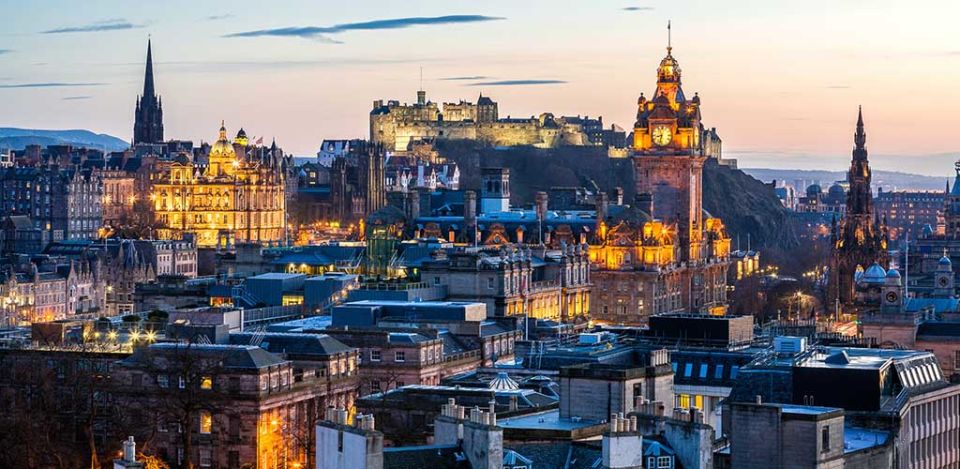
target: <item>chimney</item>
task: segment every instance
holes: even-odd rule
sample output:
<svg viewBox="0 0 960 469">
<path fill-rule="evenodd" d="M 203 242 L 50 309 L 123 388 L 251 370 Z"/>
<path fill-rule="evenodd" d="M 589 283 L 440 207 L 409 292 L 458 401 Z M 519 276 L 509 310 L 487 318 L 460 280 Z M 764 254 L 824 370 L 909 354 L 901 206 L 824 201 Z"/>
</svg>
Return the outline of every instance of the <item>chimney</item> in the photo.
<svg viewBox="0 0 960 469">
<path fill-rule="evenodd" d="M 600 226 L 605 220 L 607 216 L 608 210 L 608 200 L 606 192 L 599 192 L 596 197 L 596 231 L 599 232 Z"/>
<path fill-rule="evenodd" d="M 607 432 L 603 434 L 602 445 L 602 467 L 614 469 L 640 468 L 644 467 L 643 460 L 643 438 L 637 431 L 637 419 L 634 415 L 627 419 L 621 414 L 613 413 L 610 419 Z"/>
<path fill-rule="evenodd" d="M 486 413 L 478 407 L 471 409 L 470 420 L 463 422 L 463 439 L 462 443 L 464 452 L 472 468 L 477 469 L 501 469 L 503 461 L 503 429 L 496 426 L 496 417 L 494 412 L 495 402 L 491 402 Z"/>
<path fill-rule="evenodd" d="M 467 190 L 464 194 L 464 222 L 467 233 L 467 238 L 472 242 L 476 242 L 477 234 L 477 198 L 476 191 Z"/>
<path fill-rule="evenodd" d="M 624 201 L 624 191 L 622 187 L 616 187 L 614 190 L 614 195 L 615 205 L 623 205 Z"/>
<path fill-rule="evenodd" d="M 535 196 L 535 200 L 536 212 L 538 219 L 542 220 L 545 219 L 548 208 L 548 194 L 542 191 L 538 191 Z"/>
</svg>

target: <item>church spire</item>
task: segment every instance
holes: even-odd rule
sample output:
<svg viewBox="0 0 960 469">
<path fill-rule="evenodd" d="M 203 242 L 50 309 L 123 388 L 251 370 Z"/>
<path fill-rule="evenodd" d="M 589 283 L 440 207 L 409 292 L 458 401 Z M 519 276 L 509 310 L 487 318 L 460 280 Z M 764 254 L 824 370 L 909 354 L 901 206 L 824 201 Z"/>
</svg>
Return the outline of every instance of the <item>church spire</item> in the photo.
<svg viewBox="0 0 960 469">
<path fill-rule="evenodd" d="M 856 132 L 854 138 L 857 151 L 858 150 L 865 150 L 866 135 L 864 130 L 864 126 L 862 114 L 862 106 L 860 106 L 858 113 L 858 119 L 856 127 Z"/>
<path fill-rule="evenodd" d="M 143 95 L 145 97 L 151 98 L 155 95 L 153 74 L 152 53 L 152 47 L 151 40 L 149 38 L 148 43 L 145 73 Z"/>
</svg>

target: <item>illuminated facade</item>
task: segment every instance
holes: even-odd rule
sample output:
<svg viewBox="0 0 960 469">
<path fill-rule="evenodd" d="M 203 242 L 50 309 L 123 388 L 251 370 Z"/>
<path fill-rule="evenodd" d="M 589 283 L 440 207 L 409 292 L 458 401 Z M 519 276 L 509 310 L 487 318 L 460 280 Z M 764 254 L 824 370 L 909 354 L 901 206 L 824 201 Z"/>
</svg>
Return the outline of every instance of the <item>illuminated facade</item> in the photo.
<svg viewBox="0 0 960 469">
<path fill-rule="evenodd" d="M 169 162 L 159 163 L 151 175 L 151 189 L 150 196 L 156 222 L 164 227 L 157 232 L 162 239 L 178 239 L 185 233 L 194 233 L 198 247 L 228 247 L 239 242 L 253 242 L 265 244 L 280 244 L 286 237 L 286 208 L 285 185 L 289 163 L 275 145 L 270 148 L 249 145 L 242 129 L 233 142 L 228 141 L 226 129 L 222 124 L 217 140 L 209 150 L 207 164 L 200 164 L 184 153 Z"/>
<path fill-rule="evenodd" d="M 644 324 L 650 315 L 675 312 L 696 312 L 721 314 L 725 311 L 727 270 L 729 266 L 730 240 L 720 219 L 714 218 L 702 208 L 702 169 L 707 156 L 701 141 L 702 130 L 699 97 L 686 98 L 681 86 L 681 70 L 668 44 L 667 54 L 658 67 L 656 91 L 652 100 L 640 95 L 632 145 L 637 197 L 634 204 L 610 206 L 604 193 L 598 198 L 595 237 L 589 251 L 593 270 L 592 317 L 602 321 L 629 324 Z"/>
</svg>

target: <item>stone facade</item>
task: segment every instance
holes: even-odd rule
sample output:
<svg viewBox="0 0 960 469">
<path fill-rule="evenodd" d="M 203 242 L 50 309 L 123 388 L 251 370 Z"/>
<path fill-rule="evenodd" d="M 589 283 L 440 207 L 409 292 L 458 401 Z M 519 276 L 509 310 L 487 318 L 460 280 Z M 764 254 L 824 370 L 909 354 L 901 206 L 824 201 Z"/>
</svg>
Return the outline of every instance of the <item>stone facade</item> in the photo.
<svg viewBox="0 0 960 469">
<path fill-rule="evenodd" d="M 180 239 L 185 233 L 193 233 L 198 247 L 227 247 L 239 242 L 283 243 L 287 235 L 286 204 L 286 182 L 291 161 L 274 146 L 270 148 L 249 145 L 242 128 L 233 142 L 228 140 L 225 127 L 221 125 L 219 138 L 209 150 L 206 164 L 200 164 L 188 155 L 182 153 L 172 161 L 156 164 L 150 176 L 151 186 L 149 194 L 154 218 L 162 228 L 157 231 L 158 239 Z"/>
<path fill-rule="evenodd" d="M 590 252 L 596 294 L 591 309 L 598 320 L 626 324 L 644 324 L 651 314 L 688 311 L 719 314 L 725 310 L 727 272 L 730 262 L 730 241 L 722 222 L 702 209 L 702 170 L 708 154 L 701 139 L 700 97 L 687 99 L 682 91 L 680 68 L 668 46 L 668 54 L 659 65 L 656 96 L 650 101 L 641 94 L 638 103 L 637 121 L 634 126 L 632 151 L 637 195 L 632 204 L 624 204 L 621 199 L 611 204 L 605 193 L 596 199 L 596 225 Z"/>
<path fill-rule="evenodd" d="M 370 141 L 385 146 L 390 152 L 406 152 L 411 150 L 413 143 L 425 140 L 474 140 L 495 146 L 507 146 L 528 145 L 543 148 L 552 148 L 564 145 L 601 145 L 601 141 L 594 141 L 584 128 L 597 121 L 602 129 L 602 119 L 556 117 L 548 112 L 528 118 L 500 118 L 497 103 L 481 95 L 476 104 L 465 102 L 443 104 L 442 108 L 435 103 L 427 101 L 425 91 L 418 91 L 418 99 L 416 104 L 402 104 L 398 101 L 375 101 L 370 116 Z"/>
</svg>

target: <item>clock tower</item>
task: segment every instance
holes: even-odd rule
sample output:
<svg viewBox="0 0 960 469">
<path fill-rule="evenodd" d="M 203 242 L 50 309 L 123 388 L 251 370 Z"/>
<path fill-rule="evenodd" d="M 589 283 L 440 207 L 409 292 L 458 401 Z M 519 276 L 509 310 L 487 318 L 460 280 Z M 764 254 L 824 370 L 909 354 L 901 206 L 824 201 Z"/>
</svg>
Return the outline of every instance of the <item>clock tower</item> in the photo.
<svg viewBox="0 0 960 469">
<path fill-rule="evenodd" d="M 706 158 L 703 153 L 700 140 L 701 131 L 700 98 L 696 95 L 691 99 L 687 99 L 682 89 L 681 77 L 682 73 L 678 62 L 672 55 L 672 44 L 669 38 L 670 28 L 668 23 L 668 40 L 667 53 L 658 66 L 656 90 L 650 100 L 642 94 L 638 101 L 637 119 L 634 127 L 632 144 L 636 190 L 636 194 L 649 194 L 653 201 L 653 217 L 671 224 L 676 223 L 681 249 L 680 258 L 684 261 L 695 261 L 702 257 L 701 247 L 704 224 L 702 205 L 702 170 Z"/>
</svg>

